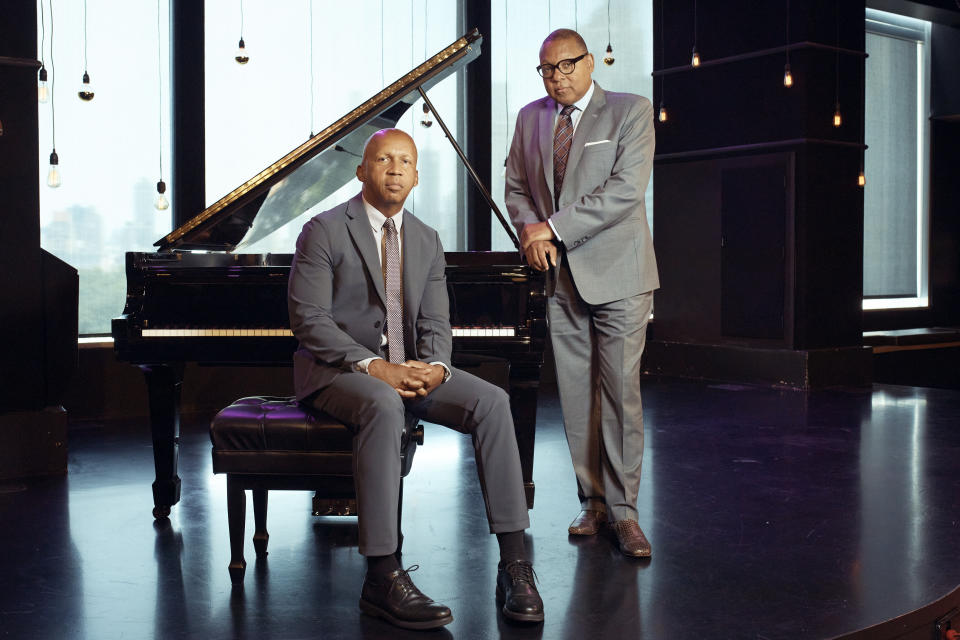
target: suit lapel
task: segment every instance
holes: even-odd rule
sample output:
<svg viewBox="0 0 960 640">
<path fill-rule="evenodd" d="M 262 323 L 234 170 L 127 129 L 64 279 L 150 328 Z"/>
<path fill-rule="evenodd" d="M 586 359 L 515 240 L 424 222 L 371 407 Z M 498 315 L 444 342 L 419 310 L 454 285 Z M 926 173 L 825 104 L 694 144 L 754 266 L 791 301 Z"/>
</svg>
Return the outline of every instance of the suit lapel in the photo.
<svg viewBox="0 0 960 640">
<path fill-rule="evenodd" d="M 424 241 L 418 222 L 409 211 L 404 210 L 404 217 L 402 229 L 403 241 L 402 266 L 402 276 L 404 315 L 412 321 L 416 316 L 416 311 L 419 307 L 422 288 L 422 283 L 426 281 L 425 266 L 423 258 L 427 254 L 423 245 Z"/>
<path fill-rule="evenodd" d="M 417 321 L 425 283 L 428 277 L 429 263 L 427 257 L 433 255 L 433 251 L 426 246 L 426 237 L 421 223 L 409 211 L 405 210 L 402 228 L 403 247 L 402 258 L 402 277 L 405 331 L 405 348 L 408 356 L 417 360 Z"/>
<path fill-rule="evenodd" d="M 386 298 L 383 279 L 383 274 L 378 254 L 379 249 L 376 245 L 372 231 L 363 204 L 361 196 L 359 194 L 348 202 L 346 211 L 348 231 L 359 250 L 364 263 L 382 303 L 386 307 Z"/>
<path fill-rule="evenodd" d="M 546 98 L 543 103 L 543 107 L 540 111 L 538 126 L 539 143 L 545 180 L 547 185 L 551 201 L 554 188 L 554 178 L 553 174 L 554 164 L 553 157 L 554 123 L 556 112 L 556 102 L 550 98 Z"/>
<path fill-rule="evenodd" d="M 590 134 L 605 104 L 605 92 L 595 83 L 593 95 L 577 126 L 572 140 L 566 170 L 569 175 L 577 166 L 584 149 L 585 142 L 589 140 Z"/>
</svg>

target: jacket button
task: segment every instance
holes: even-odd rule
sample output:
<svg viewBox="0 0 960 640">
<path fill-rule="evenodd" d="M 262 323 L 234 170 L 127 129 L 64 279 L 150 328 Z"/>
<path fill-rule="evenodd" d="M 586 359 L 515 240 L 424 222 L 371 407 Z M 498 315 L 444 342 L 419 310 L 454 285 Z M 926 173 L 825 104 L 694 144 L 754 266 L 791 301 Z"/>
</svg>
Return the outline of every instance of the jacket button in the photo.
<svg viewBox="0 0 960 640">
<path fill-rule="evenodd" d="M 374 324 L 375 329 L 376 328 L 379 328 L 381 326 L 381 322 L 380 321 L 376 321 Z"/>
</svg>

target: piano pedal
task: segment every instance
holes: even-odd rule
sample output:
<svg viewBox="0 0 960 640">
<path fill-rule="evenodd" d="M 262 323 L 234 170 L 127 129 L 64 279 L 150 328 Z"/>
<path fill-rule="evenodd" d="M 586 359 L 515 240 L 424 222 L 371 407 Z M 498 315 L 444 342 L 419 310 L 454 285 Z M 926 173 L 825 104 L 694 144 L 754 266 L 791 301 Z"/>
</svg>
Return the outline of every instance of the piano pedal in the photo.
<svg viewBox="0 0 960 640">
<path fill-rule="evenodd" d="M 315 496 L 313 499 L 313 515 L 318 517 L 323 516 L 355 516 L 357 512 L 356 500 L 351 498 L 347 499 L 336 499 L 322 498 Z"/>
</svg>

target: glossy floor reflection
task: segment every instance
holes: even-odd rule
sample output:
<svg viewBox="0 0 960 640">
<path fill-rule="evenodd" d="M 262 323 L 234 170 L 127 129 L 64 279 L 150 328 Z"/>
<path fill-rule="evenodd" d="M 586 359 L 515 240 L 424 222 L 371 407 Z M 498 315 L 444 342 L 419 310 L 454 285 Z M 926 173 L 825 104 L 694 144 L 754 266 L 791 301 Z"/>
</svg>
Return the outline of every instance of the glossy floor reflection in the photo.
<svg viewBox="0 0 960 640">
<path fill-rule="evenodd" d="M 356 606 L 365 563 L 357 553 L 355 520 L 311 518 L 308 493 L 273 492 L 270 499 L 270 555 L 257 564 L 248 539 L 245 589 L 230 589 L 224 477 L 212 475 L 205 419 L 184 420 L 180 465 L 184 493 L 168 522 L 156 525 L 151 516 L 152 453 L 144 423 L 74 424 L 70 435 L 70 471 L 67 477 L 0 485 L 0 637 L 21 638 L 684 638 L 828 638 L 875 624 L 938 600 L 960 584 L 960 428 L 960 392 L 876 385 L 873 389 L 803 392 L 746 386 L 649 380 L 643 383 L 648 442 L 640 500 L 640 521 L 653 546 L 653 559 L 637 561 L 620 556 L 608 536 L 569 539 L 565 528 L 579 508 L 555 396 L 542 394 L 535 460 L 536 500 L 529 537 L 548 618 L 542 627 L 519 627 L 503 622 L 493 601 L 497 544 L 488 534 L 469 439 L 431 424 L 407 482 L 404 510 L 405 564 L 420 564 L 414 578 L 423 591 L 452 607 L 456 621 L 440 632 L 403 632 L 361 614 Z"/>
</svg>

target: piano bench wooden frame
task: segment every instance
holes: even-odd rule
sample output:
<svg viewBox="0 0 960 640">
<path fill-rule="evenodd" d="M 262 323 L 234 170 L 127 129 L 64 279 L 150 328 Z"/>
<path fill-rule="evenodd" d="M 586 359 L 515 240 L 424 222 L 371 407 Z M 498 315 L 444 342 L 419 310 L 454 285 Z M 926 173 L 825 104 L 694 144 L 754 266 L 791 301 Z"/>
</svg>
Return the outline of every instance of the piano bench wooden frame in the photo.
<svg viewBox="0 0 960 640">
<path fill-rule="evenodd" d="M 246 490 L 252 490 L 255 527 L 253 542 L 257 559 L 266 557 L 269 535 L 266 528 L 268 490 L 315 490 L 314 504 L 332 505 L 324 514 L 348 514 L 356 500 L 352 472 L 352 433 L 345 425 L 329 416 L 302 405 L 291 397 L 254 396 L 237 399 L 213 418 L 210 428 L 214 473 L 226 473 L 228 520 L 231 555 L 229 569 L 232 585 L 242 585 L 246 567 L 243 553 L 246 512 Z M 401 479 L 399 488 L 398 533 L 402 514 L 403 478 L 409 473 L 417 445 L 423 443 L 423 430 L 416 417 L 407 413 L 401 443 Z M 403 546 L 401 533 L 397 553 Z"/>
</svg>

